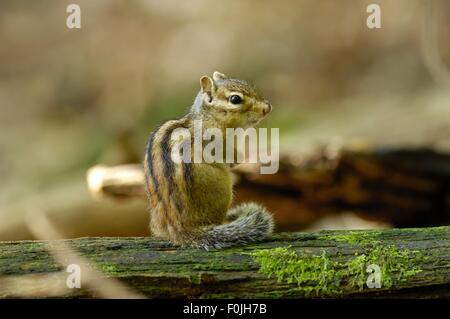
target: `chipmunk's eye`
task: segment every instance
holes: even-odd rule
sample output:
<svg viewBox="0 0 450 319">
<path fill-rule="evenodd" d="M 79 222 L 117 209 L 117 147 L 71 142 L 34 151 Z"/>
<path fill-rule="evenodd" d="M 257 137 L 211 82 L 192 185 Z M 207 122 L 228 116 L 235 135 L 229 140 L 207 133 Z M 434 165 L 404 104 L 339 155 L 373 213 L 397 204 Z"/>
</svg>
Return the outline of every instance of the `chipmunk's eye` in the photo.
<svg viewBox="0 0 450 319">
<path fill-rule="evenodd" d="M 238 104 L 242 102 L 242 98 L 238 95 L 231 95 L 229 98 L 229 102 L 233 104 Z"/>
</svg>

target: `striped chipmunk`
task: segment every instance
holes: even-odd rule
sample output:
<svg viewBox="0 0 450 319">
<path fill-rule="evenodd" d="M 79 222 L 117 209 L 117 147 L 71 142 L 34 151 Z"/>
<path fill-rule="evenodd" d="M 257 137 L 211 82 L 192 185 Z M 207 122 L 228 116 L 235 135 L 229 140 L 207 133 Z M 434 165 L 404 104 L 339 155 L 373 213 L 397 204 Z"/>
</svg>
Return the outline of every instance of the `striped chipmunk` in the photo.
<svg viewBox="0 0 450 319">
<path fill-rule="evenodd" d="M 181 161 L 175 161 L 172 155 L 175 142 L 172 135 L 178 128 L 193 133 L 183 139 L 182 143 L 194 144 L 194 123 L 201 120 L 203 129 L 212 128 L 218 129 L 224 133 L 227 128 L 247 128 L 256 126 L 272 109 L 271 104 L 257 93 L 253 87 L 243 80 L 230 78 L 219 72 L 214 72 L 213 77 L 204 76 L 199 79 L 201 88 L 188 112 L 181 118 L 167 121 L 154 130 L 149 138 L 145 153 L 144 165 L 147 192 L 150 205 L 150 229 L 153 236 L 165 238 L 177 245 L 207 249 L 230 247 L 260 241 L 272 233 L 274 225 L 272 215 L 261 205 L 254 203 L 245 203 L 230 209 L 233 194 L 232 175 L 230 171 L 232 165 L 226 161 L 209 163 L 205 161 L 197 162 L 192 160 L 195 154 L 190 154 Z"/>
</svg>

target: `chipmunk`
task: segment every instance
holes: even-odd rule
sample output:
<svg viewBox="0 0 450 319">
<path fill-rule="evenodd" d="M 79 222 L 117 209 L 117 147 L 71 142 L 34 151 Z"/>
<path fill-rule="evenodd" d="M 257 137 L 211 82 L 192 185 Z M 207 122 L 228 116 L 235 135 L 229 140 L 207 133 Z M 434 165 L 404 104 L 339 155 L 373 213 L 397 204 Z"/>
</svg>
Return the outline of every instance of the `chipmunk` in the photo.
<svg viewBox="0 0 450 319">
<path fill-rule="evenodd" d="M 170 136 L 176 128 L 184 128 L 193 131 L 193 120 L 202 120 L 203 128 L 218 128 L 224 132 L 226 128 L 253 127 L 271 111 L 272 105 L 260 96 L 251 85 L 242 80 L 230 78 L 219 72 L 214 72 L 213 77 L 203 76 L 199 79 L 201 88 L 187 114 L 178 119 L 167 121 L 154 130 L 150 136 L 146 147 L 144 165 L 147 192 L 150 203 L 150 229 L 153 235 L 167 239 L 177 245 L 206 248 L 223 248 L 250 243 L 262 240 L 273 231 L 273 219 L 270 213 L 262 206 L 255 203 L 246 203 L 230 209 L 233 191 L 231 165 L 227 163 L 175 163 L 171 157 L 173 142 Z M 191 139 L 188 143 L 194 143 Z"/>
</svg>

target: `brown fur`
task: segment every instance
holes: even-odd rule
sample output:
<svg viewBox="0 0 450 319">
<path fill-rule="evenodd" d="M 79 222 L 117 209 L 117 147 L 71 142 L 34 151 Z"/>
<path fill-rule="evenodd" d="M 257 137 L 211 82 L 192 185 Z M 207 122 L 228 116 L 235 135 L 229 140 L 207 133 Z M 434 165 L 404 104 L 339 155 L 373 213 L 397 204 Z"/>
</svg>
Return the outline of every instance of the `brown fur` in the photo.
<svg viewBox="0 0 450 319">
<path fill-rule="evenodd" d="M 193 137 L 193 120 L 202 119 L 204 128 L 216 127 L 224 131 L 227 128 L 248 127 L 256 125 L 271 109 L 270 104 L 259 96 L 252 86 L 241 80 L 227 78 L 225 75 L 215 72 L 212 79 L 206 76 L 200 79 L 202 89 L 199 93 L 190 111 L 182 118 L 165 122 L 153 132 L 149 139 L 145 156 L 144 165 L 151 216 L 150 228 L 154 235 L 168 239 L 176 244 L 214 248 L 228 247 L 260 240 L 272 232 L 273 224 L 270 214 L 261 206 L 254 204 L 244 205 L 229 211 L 232 200 L 232 182 L 229 164 L 186 163 L 176 164 L 170 158 L 172 143 L 169 136 L 173 130 L 180 127 L 189 128 Z M 232 105 L 228 100 L 232 93 L 240 94 L 243 98 L 241 105 Z M 233 222 L 220 226 L 226 221 L 227 211 L 232 217 Z M 192 140 L 185 142 L 193 144 Z"/>
</svg>

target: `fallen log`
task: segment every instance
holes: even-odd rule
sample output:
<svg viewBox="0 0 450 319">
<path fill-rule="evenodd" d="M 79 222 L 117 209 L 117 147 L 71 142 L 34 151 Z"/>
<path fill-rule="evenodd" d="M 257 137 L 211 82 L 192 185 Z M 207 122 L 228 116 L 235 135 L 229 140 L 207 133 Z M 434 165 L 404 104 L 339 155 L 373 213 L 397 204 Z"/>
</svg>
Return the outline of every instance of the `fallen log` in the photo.
<svg viewBox="0 0 450 319">
<path fill-rule="evenodd" d="M 236 179 L 235 192 L 235 202 L 256 201 L 265 205 L 274 213 L 278 231 L 294 231 L 302 229 L 309 224 L 325 215 L 348 211 L 354 212 L 360 217 L 398 227 L 417 227 L 447 225 L 450 221 L 450 155 L 436 152 L 428 149 L 380 149 L 363 150 L 342 149 L 331 154 L 325 149 L 301 158 L 284 156 L 280 160 L 280 169 L 277 174 L 261 175 L 256 165 L 238 166 L 234 171 Z M 88 171 L 88 183 L 90 191 L 94 196 L 115 199 L 144 198 L 144 177 L 141 164 L 110 167 L 96 166 Z"/>
<path fill-rule="evenodd" d="M 450 297 L 450 226 L 432 228 L 355 231 L 324 231 L 316 233 L 280 233 L 261 243 L 235 248 L 211 251 L 174 247 L 169 242 L 153 238 L 83 238 L 50 242 L 53 250 L 61 243 L 60 254 L 64 254 L 64 249 L 69 245 L 89 262 L 89 266 L 93 267 L 108 277 L 117 279 L 135 291 L 152 298 L 339 298 L 343 297 L 386 298 L 415 298 Z M 0 242 L 0 297 L 34 297 L 38 291 L 40 297 L 47 296 L 46 289 L 55 288 L 50 295 L 66 298 L 95 296 L 91 290 L 84 288 L 64 289 L 68 274 L 50 252 L 47 241 Z M 66 260 L 64 264 L 70 264 L 71 260 Z M 27 284 L 33 286 L 27 290 Z"/>
</svg>

